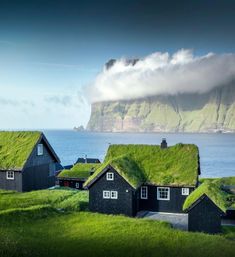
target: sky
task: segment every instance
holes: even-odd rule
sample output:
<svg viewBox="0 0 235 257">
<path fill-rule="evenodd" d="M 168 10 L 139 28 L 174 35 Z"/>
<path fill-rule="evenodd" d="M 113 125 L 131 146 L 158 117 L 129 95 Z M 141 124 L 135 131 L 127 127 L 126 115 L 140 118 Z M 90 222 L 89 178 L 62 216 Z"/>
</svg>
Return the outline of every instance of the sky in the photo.
<svg viewBox="0 0 235 257">
<path fill-rule="evenodd" d="M 131 58 L 147 59 L 155 53 L 168 54 L 169 60 L 182 49 L 191 54 L 193 60 L 200 58 L 204 58 L 212 53 L 220 60 L 225 56 L 235 53 L 235 35 L 234 31 L 235 21 L 235 1 L 200 0 L 194 1 L 156 1 L 140 0 L 84 1 L 51 1 L 40 0 L 28 1 L 20 0 L 0 1 L 0 129 L 57 129 L 72 128 L 79 125 L 86 125 L 89 119 L 91 98 L 89 90 L 96 94 L 97 83 L 98 79 L 104 72 L 103 68 L 105 63 L 112 58 L 124 60 Z M 113 82 L 113 91 L 119 86 Z M 98 99 L 106 99 L 103 95 Z M 101 85 L 101 89 L 106 89 Z M 216 67 L 215 72 L 220 66 Z"/>
</svg>

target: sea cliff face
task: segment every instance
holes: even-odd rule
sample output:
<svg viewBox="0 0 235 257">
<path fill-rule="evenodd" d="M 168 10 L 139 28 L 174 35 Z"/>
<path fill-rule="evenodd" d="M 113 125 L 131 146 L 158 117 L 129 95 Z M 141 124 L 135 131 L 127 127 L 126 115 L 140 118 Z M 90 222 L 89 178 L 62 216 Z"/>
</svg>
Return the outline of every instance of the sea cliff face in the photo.
<svg viewBox="0 0 235 257">
<path fill-rule="evenodd" d="M 91 116 L 87 126 L 87 131 L 112 132 L 213 132 L 235 132 L 235 82 L 227 86 L 217 88 L 205 94 L 191 94 L 165 95 L 145 98 L 134 100 L 123 101 L 101 102 L 92 104 Z"/>
</svg>

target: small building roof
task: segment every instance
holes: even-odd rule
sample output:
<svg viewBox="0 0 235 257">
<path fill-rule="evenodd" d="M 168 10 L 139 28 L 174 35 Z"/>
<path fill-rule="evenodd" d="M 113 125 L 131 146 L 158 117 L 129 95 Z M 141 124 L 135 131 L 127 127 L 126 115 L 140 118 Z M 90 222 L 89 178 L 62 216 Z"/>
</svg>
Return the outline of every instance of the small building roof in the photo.
<svg viewBox="0 0 235 257">
<path fill-rule="evenodd" d="M 94 169 L 94 170 L 98 168 L 101 165 L 97 163 L 87 164 L 89 163 L 79 163 L 77 164 L 76 164 L 69 170 L 66 169 L 62 171 L 58 174 L 58 178 L 76 178 L 85 179 L 89 177 L 90 176 L 90 172 Z"/>
<path fill-rule="evenodd" d="M 64 169 L 69 170 L 74 166 L 71 164 L 69 165 L 64 165 Z"/>
<path fill-rule="evenodd" d="M 218 211 L 219 209 L 221 214 L 226 212 L 225 210 L 220 207 L 222 206 L 217 205 L 208 195 L 204 193 L 205 194 L 203 194 L 186 209 L 184 211 L 188 212 L 200 203 L 205 199 L 206 199 L 212 202 L 215 207 L 217 207 Z"/>
<path fill-rule="evenodd" d="M 42 139 L 43 139 L 48 148 L 52 153 L 56 161 L 60 162 L 58 157 L 46 139 L 42 132 L 36 131 L 1 131 L 0 134 L 0 170 L 22 170 L 37 143 Z"/>
<path fill-rule="evenodd" d="M 231 184 L 234 180 L 234 178 L 222 178 L 218 179 L 207 179 L 203 181 L 201 185 L 192 192 L 186 199 L 183 206 L 183 210 L 186 210 L 190 208 L 201 196 L 206 195 L 224 212 L 229 208 L 233 207 L 234 203 L 229 201 L 229 200 L 232 195 L 232 194 L 227 191 L 223 190 L 224 183 L 228 183 L 229 180 Z"/>
<path fill-rule="evenodd" d="M 183 186 L 194 186 L 197 184 L 198 174 L 200 169 L 198 148 L 196 145 L 188 144 L 179 144 L 163 149 L 157 145 L 111 145 L 108 150 L 103 164 L 96 171 L 91 177 L 90 176 L 84 185 L 88 187 L 93 184 L 100 173 L 104 170 L 107 165 L 111 166 L 122 176 L 126 179 L 129 184 L 135 188 L 144 183 L 156 185 Z"/>
<path fill-rule="evenodd" d="M 76 164 L 79 163 L 100 163 L 100 160 L 97 158 L 78 158 L 76 162 Z"/>
</svg>

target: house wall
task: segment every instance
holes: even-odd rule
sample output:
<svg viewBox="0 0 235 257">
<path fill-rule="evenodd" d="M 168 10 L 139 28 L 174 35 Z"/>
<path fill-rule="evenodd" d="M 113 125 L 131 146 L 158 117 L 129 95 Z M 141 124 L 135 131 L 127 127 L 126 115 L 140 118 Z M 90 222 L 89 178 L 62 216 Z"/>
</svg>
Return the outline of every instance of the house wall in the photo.
<svg viewBox="0 0 235 257">
<path fill-rule="evenodd" d="M 207 197 L 205 197 L 205 198 L 191 209 L 189 210 L 188 215 L 188 227 L 189 231 L 196 231 L 201 232 L 212 233 L 212 234 L 221 232 L 221 212 L 215 204 Z"/>
<path fill-rule="evenodd" d="M 83 187 L 83 185 L 85 181 L 77 180 L 73 179 L 73 180 L 66 179 L 62 179 L 58 178 L 59 184 L 60 186 L 64 187 L 68 187 L 77 189 L 81 190 L 85 189 Z M 79 188 L 76 187 L 76 183 L 79 183 Z"/>
<path fill-rule="evenodd" d="M 107 170 L 89 189 L 89 209 L 94 212 L 97 212 L 111 214 L 123 214 L 129 216 L 134 216 L 136 213 L 136 197 L 135 193 L 133 189 L 117 172 L 113 170 Z M 103 190 L 114 191 L 118 191 L 118 199 L 103 199 Z M 114 181 L 106 181 L 106 172 L 114 172 Z"/>
<path fill-rule="evenodd" d="M 37 153 L 37 146 L 33 149 L 32 153 L 26 164 L 24 169 L 22 173 L 22 183 L 23 191 L 27 191 L 40 189 L 44 189 L 55 185 L 55 178 L 54 174 L 55 170 L 55 162 L 53 157 L 47 148 L 42 139 L 42 141 L 38 143 L 42 143 L 44 146 L 43 155 L 38 156 Z"/>
<path fill-rule="evenodd" d="M 9 190 L 13 190 L 21 192 L 22 190 L 22 173 L 18 171 L 15 171 L 14 174 L 14 180 L 10 180 L 6 179 L 6 177 L 7 171 L 0 171 L 0 189 Z"/>
<path fill-rule="evenodd" d="M 182 195 L 182 188 L 180 187 L 170 187 L 170 200 L 157 200 L 157 186 L 147 186 L 148 188 L 148 199 L 141 199 L 140 194 L 140 187 L 138 190 L 139 206 L 139 210 L 146 210 L 160 212 L 182 213 L 183 213 L 183 206 L 184 202 L 187 197 L 187 195 Z M 189 188 L 189 193 L 191 193 L 194 189 L 195 188 Z"/>
</svg>

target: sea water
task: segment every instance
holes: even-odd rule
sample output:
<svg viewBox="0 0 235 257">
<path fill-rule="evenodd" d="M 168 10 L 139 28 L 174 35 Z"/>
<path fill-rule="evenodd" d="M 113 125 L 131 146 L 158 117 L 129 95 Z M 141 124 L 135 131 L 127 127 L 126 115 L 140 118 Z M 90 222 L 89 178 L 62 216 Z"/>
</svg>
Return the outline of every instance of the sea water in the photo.
<svg viewBox="0 0 235 257">
<path fill-rule="evenodd" d="M 235 176 L 235 134 L 187 134 L 179 133 L 175 134 L 173 133 L 169 134 L 151 133 L 101 133 L 79 132 L 71 130 L 48 130 L 43 131 L 61 160 L 62 165 L 73 164 L 78 157 L 91 157 L 98 158 L 102 161 L 110 144 L 160 144 L 163 137 L 166 138 L 169 146 L 178 143 L 184 143 L 195 144 L 199 147 L 201 167 L 201 177 L 212 177 Z"/>
</svg>

